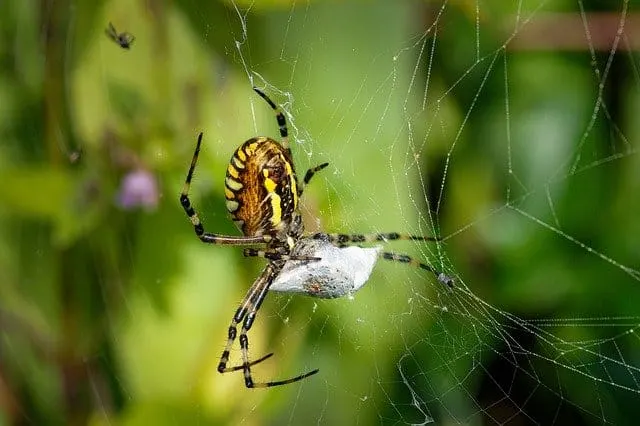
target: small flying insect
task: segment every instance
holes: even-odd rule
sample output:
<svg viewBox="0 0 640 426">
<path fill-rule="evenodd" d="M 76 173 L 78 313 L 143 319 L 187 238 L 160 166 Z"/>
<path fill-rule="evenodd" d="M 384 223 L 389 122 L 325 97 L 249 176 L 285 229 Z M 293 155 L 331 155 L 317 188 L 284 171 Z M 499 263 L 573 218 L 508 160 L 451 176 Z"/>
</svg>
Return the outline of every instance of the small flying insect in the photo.
<svg viewBox="0 0 640 426">
<path fill-rule="evenodd" d="M 131 33 L 127 32 L 118 33 L 117 31 L 111 22 L 109 22 L 108 27 L 105 31 L 106 35 L 123 49 L 129 50 L 135 38 Z"/>
</svg>

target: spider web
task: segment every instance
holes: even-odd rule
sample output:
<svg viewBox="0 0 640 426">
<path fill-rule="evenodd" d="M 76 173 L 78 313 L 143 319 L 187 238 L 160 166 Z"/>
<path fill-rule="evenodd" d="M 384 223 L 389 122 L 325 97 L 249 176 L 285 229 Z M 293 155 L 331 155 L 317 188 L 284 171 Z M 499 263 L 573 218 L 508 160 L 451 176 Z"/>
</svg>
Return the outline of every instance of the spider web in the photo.
<svg viewBox="0 0 640 426">
<path fill-rule="evenodd" d="M 156 2 L 136 6 L 113 0 L 96 14 L 137 37 L 130 51 L 124 53 L 101 34 L 84 42 L 69 36 L 67 44 L 86 48 L 77 63 L 65 60 L 77 144 L 89 165 L 102 152 L 98 141 L 121 140 L 159 179 L 158 205 L 122 226 L 125 251 L 113 266 L 92 258 L 101 303 L 110 307 L 102 320 L 110 343 L 98 348 L 80 338 L 73 345 L 91 403 L 88 418 L 96 424 L 510 424 L 631 424 L 640 396 L 639 228 L 637 224 L 639 177 L 637 112 L 640 90 L 638 18 L 633 2 L 539 1 L 335 2 L 176 2 L 171 6 Z M 198 131 L 205 131 L 203 151 L 191 192 L 208 231 L 237 234 L 225 213 L 221 185 L 227 160 L 239 143 L 256 135 L 278 135 L 275 120 L 268 106 L 250 90 L 260 86 L 285 112 L 298 173 L 326 161 L 330 163 L 305 190 L 303 209 L 307 231 L 354 233 L 402 232 L 443 237 L 438 243 L 396 242 L 385 244 L 385 250 L 408 254 L 456 279 L 451 290 L 426 271 L 379 260 L 369 282 L 351 298 L 324 300 L 270 293 L 249 335 L 253 359 L 274 351 L 275 356 L 251 369 L 257 380 L 281 380 L 319 367 L 320 373 L 299 383 L 268 390 L 246 390 L 240 373 L 221 376 L 215 371 L 233 311 L 264 263 L 242 258 L 241 250 L 198 245 L 176 203 Z M 15 341 L 12 310 L 0 303 L 0 326 L 8 359 L 21 359 L 22 349 Z M 71 33 L 83 31 L 83 5 L 73 3 L 69 10 Z M 31 361 L 4 361 L 20 375 L 32 374 Z M 76 233 L 65 218 L 58 240 L 73 240 Z M 71 156 L 78 147 L 60 137 L 59 152 Z M 81 176 L 83 195 L 97 174 L 90 170 Z M 50 399 L 56 392 L 41 386 L 34 399 Z M 41 417 L 27 411 L 18 416 L 35 423 Z M 241 360 L 237 345 L 232 354 L 232 366 Z M 46 322 L 47 315 L 24 315 Z M 0 403 L 5 381 L 0 373 Z M 107 171 L 114 181 L 123 173 Z M 97 99 L 85 109 L 89 94 Z"/>
<path fill-rule="evenodd" d="M 345 232 L 402 230 L 420 234 L 441 233 L 444 243 L 433 246 L 416 245 L 407 250 L 458 279 L 451 293 L 430 276 L 395 265 L 378 265 L 379 272 L 354 300 L 324 302 L 275 297 L 275 322 L 281 321 L 275 353 L 291 352 L 292 340 L 304 339 L 303 349 L 297 349 L 296 372 L 319 366 L 322 376 L 300 386 L 281 407 L 278 423 L 369 424 L 479 423 L 496 424 L 624 424 L 639 394 L 636 334 L 640 318 L 633 304 L 614 302 L 622 292 L 632 300 L 639 274 L 637 252 L 616 248 L 624 226 L 612 228 L 611 204 L 629 213 L 629 193 L 615 188 L 623 183 L 610 174 L 627 176 L 637 164 L 637 154 L 624 113 L 625 100 L 614 98 L 616 84 L 638 94 L 637 56 L 631 54 L 628 1 L 606 14 L 590 13 L 583 2 L 571 3 L 562 14 L 547 3 L 515 3 L 504 11 L 480 1 L 461 5 L 445 2 L 430 5 L 372 6 L 364 13 L 360 7 L 294 4 L 289 11 L 268 15 L 265 45 L 274 47 L 266 60 L 252 58 L 252 9 L 234 5 L 243 26 L 235 48 L 248 81 L 275 94 L 291 122 L 299 164 L 330 160 L 333 174 L 313 183 L 320 205 L 310 216 L 319 218 L 321 229 Z M 351 28 L 348 33 L 321 29 L 331 21 L 339 21 L 328 28 Z M 241 419 L 262 418 L 260 406 Z M 553 30 L 561 41 L 549 40 L 543 32 Z M 396 19 L 402 23 L 393 31 L 384 28 Z M 571 63 L 566 70 L 554 61 Z M 605 16 L 607 29 L 597 26 Z M 593 192 L 603 178 L 608 183 Z M 349 22 L 365 21 L 353 29 Z"/>
</svg>

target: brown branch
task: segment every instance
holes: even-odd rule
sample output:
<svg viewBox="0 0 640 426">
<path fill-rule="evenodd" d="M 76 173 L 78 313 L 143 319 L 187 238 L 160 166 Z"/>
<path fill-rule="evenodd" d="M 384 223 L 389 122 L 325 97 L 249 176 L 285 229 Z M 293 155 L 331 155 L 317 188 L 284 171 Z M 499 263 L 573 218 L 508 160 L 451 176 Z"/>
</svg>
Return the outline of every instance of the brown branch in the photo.
<svg viewBox="0 0 640 426">
<path fill-rule="evenodd" d="M 640 13 L 630 13 L 623 17 L 620 13 L 587 13 L 584 18 L 578 13 L 541 13 L 533 16 L 530 21 L 525 23 L 521 22 L 522 26 L 515 29 L 509 27 L 506 31 L 514 31 L 515 35 L 512 41 L 508 44 L 508 50 L 545 50 L 588 51 L 591 45 L 594 50 L 607 52 L 612 49 L 622 18 L 624 22 L 620 42 L 617 48 L 620 51 L 629 51 L 640 50 Z M 510 22 L 515 22 L 515 18 L 511 18 Z"/>
</svg>

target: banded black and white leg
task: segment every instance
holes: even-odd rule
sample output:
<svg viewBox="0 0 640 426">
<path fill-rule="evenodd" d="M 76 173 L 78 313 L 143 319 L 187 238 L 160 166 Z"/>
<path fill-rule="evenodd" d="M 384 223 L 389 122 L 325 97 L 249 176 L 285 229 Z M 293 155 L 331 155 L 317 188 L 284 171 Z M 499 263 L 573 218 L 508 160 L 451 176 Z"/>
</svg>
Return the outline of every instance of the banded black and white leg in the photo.
<svg viewBox="0 0 640 426">
<path fill-rule="evenodd" d="M 403 234 L 392 232 L 391 233 L 361 234 L 318 233 L 311 236 L 311 238 L 323 240 L 330 242 L 339 247 L 345 247 L 350 245 L 362 243 L 385 242 L 398 240 L 421 241 L 440 241 L 439 237 L 432 237 Z M 450 288 L 454 287 L 454 280 L 450 277 L 442 272 L 435 269 L 431 266 L 417 260 L 405 254 L 401 254 L 390 252 L 381 252 L 379 256 L 385 260 L 409 264 L 411 266 L 426 270 L 434 274 L 439 281 Z"/>
<path fill-rule="evenodd" d="M 275 113 L 278 126 L 281 137 L 281 143 L 282 147 L 286 150 L 291 159 L 291 154 L 290 147 L 288 139 L 288 130 L 285 117 L 281 110 L 279 108 L 263 91 L 256 87 L 253 87 L 253 90 L 267 102 L 274 111 Z"/>
<path fill-rule="evenodd" d="M 186 214 L 189 218 L 194 227 L 195 233 L 200 240 L 205 243 L 221 245 L 243 245 L 264 244 L 272 240 L 269 235 L 257 236 L 230 236 L 217 234 L 206 232 L 202 223 L 197 213 L 191 204 L 188 194 L 201 147 L 203 133 L 201 132 L 198 137 L 196 146 L 188 172 L 183 189 L 180 195 L 180 202 Z"/>
<path fill-rule="evenodd" d="M 285 254 L 267 250 L 261 250 L 253 248 L 246 248 L 242 251 L 245 257 L 258 257 L 263 258 L 274 261 L 280 260 L 289 261 L 287 260 L 304 261 L 318 261 L 322 259 L 318 257 L 306 256 L 297 256 Z"/>
<path fill-rule="evenodd" d="M 303 184 L 298 186 L 297 193 L 297 197 L 301 197 L 305 188 L 309 183 L 314 175 L 325 168 L 330 164 L 328 163 L 323 163 L 319 165 L 307 170 L 303 179 Z"/>
<path fill-rule="evenodd" d="M 268 354 L 252 362 L 249 361 L 249 342 L 247 334 L 251 328 L 256 316 L 257 312 L 265 298 L 271 284 L 279 272 L 280 268 L 272 264 L 268 264 L 262 274 L 255 282 L 245 296 L 234 316 L 228 330 L 228 340 L 220 359 L 217 372 L 224 373 L 242 370 L 244 374 L 245 384 L 246 388 L 260 388 L 284 385 L 296 382 L 315 374 L 320 370 L 316 369 L 288 379 L 276 381 L 264 382 L 254 382 L 251 372 L 251 366 L 255 365 L 271 357 L 273 353 Z M 238 339 L 240 344 L 242 360 L 242 365 L 230 367 L 227 367 L 231 348 L 236 338 L 237 332 L 237 327 L 242 321 L 242 325 L 240 335 Z"/>
<path fill-rule="evenodd" d="M 280 134 L 282 139 L 281 144 L 291 158 L 291 152 L 288 137 L 288 129 L 286 123 L 286 118 L 278 106 L 261 90 L 255 87 L 252 89 L 266 101 L 275 112 Z M 303 185 L 300 185 L 297 190 L 298 198 L 302 195 L 304 188 L 309 182 L 315 173 L 327 167 L 329 163 L 324 163 L 306 171 L 303 181 Z"/>
</svg>

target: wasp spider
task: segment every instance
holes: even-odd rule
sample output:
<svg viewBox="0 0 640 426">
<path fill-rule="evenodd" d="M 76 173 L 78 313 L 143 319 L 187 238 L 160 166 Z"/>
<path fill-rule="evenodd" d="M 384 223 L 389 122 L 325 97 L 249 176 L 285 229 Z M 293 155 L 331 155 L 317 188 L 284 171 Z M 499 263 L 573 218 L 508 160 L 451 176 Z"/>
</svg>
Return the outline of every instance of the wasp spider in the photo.
<svg viewBox="0 0 640 426">
<path fill-rule="evenodd" d="M 201 146 L 203 134 L 199 134 L 195 150 L 180 198 L 180 202 L 190 220 L 199 239 L 205 243 L 221 245 L 258 245 L 262 248 L 244 248 L 244 255 L 248 257 L 262 257 L 269 261 L 260 275 L 253 283 L 235 312 L 228 329 L 228 338 L 217 369 L 221 373 L 243 370 L 246 388 L 279 386 L 299 381 L 317 373 L 316 369 L 285 380 L 262 382 L 253 381 L 251 367 L 271 357 L 273 352 L 251 362 L 249 358 L 249 343 L 247 335 L 271 285 L 279 276 L 288 261 L 296 261 L 303 264 L 322 260 L 314 255 L 314 249 L 293 250 L 314 240 L 339 247 L 345 247 L 352 244 L 405 240 L 436 241 L 434 237 L 413 236 L 394 233 L 363 235 L 331 234 L 321 233 L 303 236 L 304 228 L 299 208 L 299 200 L 315 173 L 327 167 L 327 162 L 306 171 L 301 183 L 298 179 L 289 144 L 285 117 L 273 101 L 259 89 L 254 88 L 255 92 L 263 98 L 275 112 L 281 138 L 281 143 L 267 137 L 254 137 L 242 144 L 233 154 L 227 168 L 225 184 L 226 208 L 243 236 L 229 236 L 206 232 L 202 223 L 191 204 L 188 194 Z M 404 255 L 387 252 L 378 252 L 383 259 L 411 264 L 436 274 L 441 282 L 452 287 L 454 281 L 425 264 Z M 230 351 L 237 337 L 237 326 L 242 323 L 239 338 L 242 360 L 242 365 L 228 366 Z"/>
</svg>

